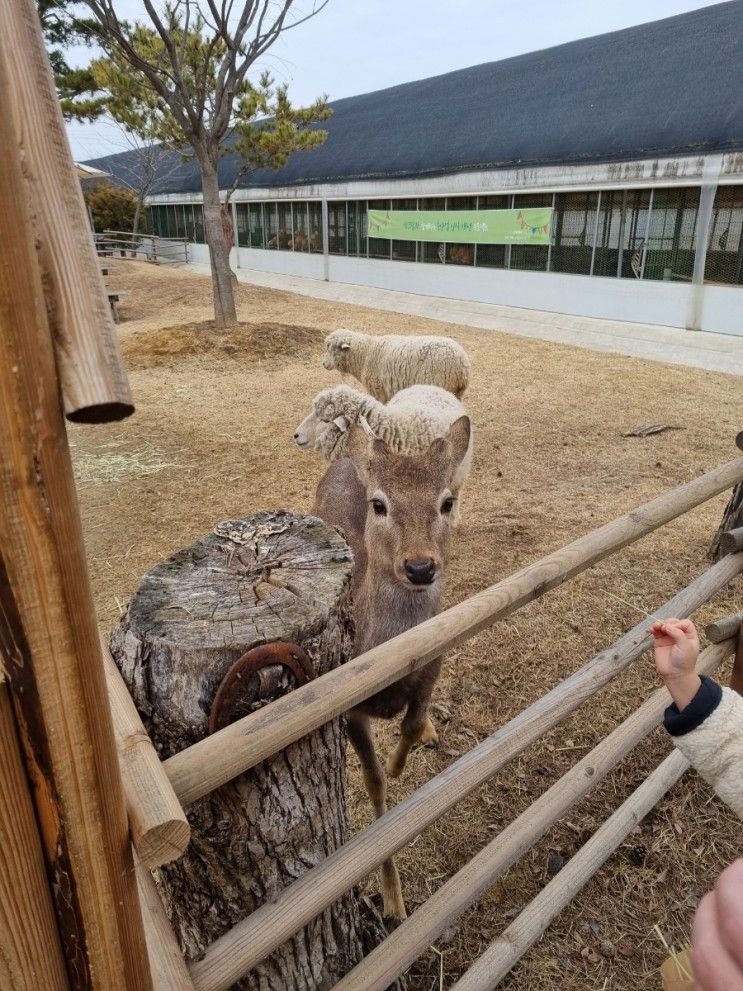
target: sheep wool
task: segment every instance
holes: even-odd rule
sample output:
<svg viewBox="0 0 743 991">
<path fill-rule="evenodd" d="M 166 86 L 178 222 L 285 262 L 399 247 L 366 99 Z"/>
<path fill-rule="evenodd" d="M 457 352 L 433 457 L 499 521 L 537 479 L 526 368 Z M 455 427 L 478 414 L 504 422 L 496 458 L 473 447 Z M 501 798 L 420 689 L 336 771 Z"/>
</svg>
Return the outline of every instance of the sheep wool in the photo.
<svg viewBox="0 0 743 991">
<path fill-rule="evenodd" d="M 314 449 L 322 451 L 328 461 L 345 456 L 347 432 L 325 432 L 323 428 L 345 422 L 349 425 L 362 422 L 395 453 L 411 455 L 425 451 L 435 439 L 445 436 L 454 422 L 466 413 L 464 406 L 449 392 L 437 386 L 419 385 L 400 391 L 386 405 L 371 397 L 344 384 L 319 392 L 315 398 L 310 415 L 303 421 L 303 425 L 311 424 Z M 461 486 L 469 474 L 473 449 L 473 435 L 471 431 L 469 447 L 457 473 L 457 487 Z"/>
<path fill-rule="evenodd" d="M 326 353 L 323 363 L 325 368 L 354 376 L 372 396 L 382 402 L 387 402 L 397 393 L 416 384 L 437 386 L 461 398 L 469 384 L 470 364 L 466 352 L 457 342 L 447 337 L 431 336 L 374 336 L 348 330 L 340 329 L 329 334 L 325 339 Z"/>
</svg>

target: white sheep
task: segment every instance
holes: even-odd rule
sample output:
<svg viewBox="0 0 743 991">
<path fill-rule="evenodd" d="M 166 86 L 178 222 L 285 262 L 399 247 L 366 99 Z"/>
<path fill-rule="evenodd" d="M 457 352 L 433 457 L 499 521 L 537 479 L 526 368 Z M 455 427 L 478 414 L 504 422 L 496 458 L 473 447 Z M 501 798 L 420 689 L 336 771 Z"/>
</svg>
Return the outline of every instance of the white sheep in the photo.
<svg viewBox="0 0 743 991">
<path fill-rule="evenodd" d="M 372 397 L 348 386 L 340 385 L 322 391 L 314 398 L 311 411 L 298 427 L 293 437 L 300 449 L 320 451 L 328 462 L 345 456 L 348 430 L 352 424 L 360 423 L 376 437 L 384 441 L 392 452 L 400 454 L 418 454 L 427 449 L 436 438 L 445 436 L 453 423 L 466 413 L 464 406 L 453 394 L 440 387 L 427 385 L 416 385 L 400 391 L 385 405 Z M 471 431 L 469 447 L 458 473 L 460 484 L 468 477 L 472 456 L 473 435 Z"/>
<path fill-rule="evenodd" d="M 461 398 L 469 384 L 470 364 L 466 352 L 457 342 L 447 337 L 429 336 L 373 336 L 340 328 L 325 338 L 326 353 L 323 362 L 324 368 L 352 375 L 379 401 L 387 402 L 400 391 L 417 384 L 437 385 Z"/>
</svg>

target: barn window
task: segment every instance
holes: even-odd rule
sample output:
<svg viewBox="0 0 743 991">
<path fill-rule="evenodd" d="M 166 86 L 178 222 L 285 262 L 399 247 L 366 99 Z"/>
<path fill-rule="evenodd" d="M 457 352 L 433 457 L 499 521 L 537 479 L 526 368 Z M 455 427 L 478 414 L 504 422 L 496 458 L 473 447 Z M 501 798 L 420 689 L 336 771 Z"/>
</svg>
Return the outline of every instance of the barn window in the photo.
<svg viewBox="0 0 743 991">
<path fill-rule="evenodd" d="M 261 248 L 265 247 L 264 230 L 263 203 L 251 203 L 247 205 L 248 215 L 249 246 L 255 248 Z"/>
<path fill-rule="evenodd" d="M 308 205 L 308 210 L 310 230 L 310 251 L 313 253 L 323 253 L 322 214 L 322 204 L 319 202 L 310 202 Z"/>
<path fill-rule="evenodd" d="M 346 232 L 347 228 L 346 203 L 338 201 L 332 201 L 328 203 L 328 239 L 329 243 L 328 248 L 329 252 L 333 254 L 346 254 L 347 250 L 347 243 Z"/>
<path fill-rule="evenodd" d="M 699 188 L 669 188 L 653 190 L 649 226 L 642 277 L 646 279 L 691 281 L 694 266 L 695 232 L 699 201 Z"/>
<path fill-rule="evenodd" d="M 475 264 L 479 267 L 506 268 L 507 246 L 503 244 L 477 244 Z M 478 197 L 478 209 L 485 210 L 509 209 L 511 205 L 511 195 L 489 195 Z"/>
<path fill-rule="evenodd" d="M 389 259 L 391 256 L 391 241 L 384 238 L 376 238 L 368 237 L 368 247 L 369 258 Z M 367 201 L 367 208 L 370 210 L 387 210 L 391 209 L 391 201 L 383 199 L 381 200 L 371 200 Z"/>
<path fill-rule="evenodd" d="M 736 285 L 743 284 L 743 186 L 722 186 L 716 191 L 705 266 L 705 280 Z"/>
<path fill-rule="evenodd" d="M 548 267 L 548 258 L 550 251 L 550 245 L 531 245 L 527 244 L 519 245 L 510 245 L 510 268 L 519 270 L 546 271 Z M 549 193 L 514 195 L 513 209 L 540 207 L 551 207 L 553 202 L 553 195 Z"/>
<path fill-rule="evenodd" d="M 578 274 L 589 274 L 597 216 L 598 194 L 594 192 L 556 194 L 552 226 L 552 249 L 550 255 L 550 271 Z"/>
</svg>

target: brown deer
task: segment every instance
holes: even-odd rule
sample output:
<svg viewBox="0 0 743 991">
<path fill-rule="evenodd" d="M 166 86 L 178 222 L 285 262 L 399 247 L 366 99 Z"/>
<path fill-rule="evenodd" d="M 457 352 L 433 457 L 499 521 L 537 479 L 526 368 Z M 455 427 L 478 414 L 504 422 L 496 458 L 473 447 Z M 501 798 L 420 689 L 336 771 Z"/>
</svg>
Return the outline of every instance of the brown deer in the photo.
<svg viewBox="0 0 743 991">
<path fill-rule="evenodd" d="M 355 425 L 349 433 L 346 457 L 331 464 L 317 488 L 314 514 L 343 529 L 354 554 L 353 594 L 356 629 L 355 655 L 360 654 L 433 616 L 438 610 L 449 559 L 451 534 L 456 517 L 455 503 L 467 470 L 461 468 L 469 447 L 471 427 L 467 415 L 456 420 L 445 437 L 435 440 L 425 452 L 412 456 L 394 454 L 385 444 Z M 359 758 L 365 785 L 378 818 L 386 811 L 387 784 L 385 770 L 374 748 L 370 718 L 391 719 L 405 709 L 398 745 L 387 761 L 386 772 L 395 778 L 403 772 L 410 749 L 418 742 L 435 742 L 438 736 L 428 713 L 429 699 L 442 666 L 438 657 L 348 712 L 348 736 Z M 391 858 L 382 867 L 382 886 L 385 916 L 404 919 L 406 913 L 397 870 Z"/>
</svg>

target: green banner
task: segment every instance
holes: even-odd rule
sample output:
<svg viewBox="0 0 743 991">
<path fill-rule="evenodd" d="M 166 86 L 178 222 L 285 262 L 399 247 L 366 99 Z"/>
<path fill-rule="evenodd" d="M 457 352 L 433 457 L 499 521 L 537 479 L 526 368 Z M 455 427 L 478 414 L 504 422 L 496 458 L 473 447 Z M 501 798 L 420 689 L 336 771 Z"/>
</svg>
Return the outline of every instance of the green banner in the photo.
<svg viewBox="0 0 743 991">
<path fill-rule="evenodd" d="M 524 208 L 503 210 L 456 210 L 442 211 L 368 210 L 368 233 L 370 237 L 404 240 L 458 243 L 507 244 L 549 244 L 553 208 Z"/>
</svg>

